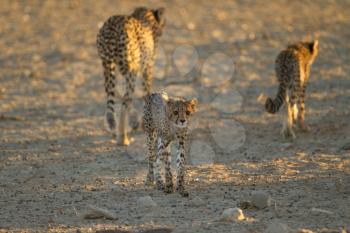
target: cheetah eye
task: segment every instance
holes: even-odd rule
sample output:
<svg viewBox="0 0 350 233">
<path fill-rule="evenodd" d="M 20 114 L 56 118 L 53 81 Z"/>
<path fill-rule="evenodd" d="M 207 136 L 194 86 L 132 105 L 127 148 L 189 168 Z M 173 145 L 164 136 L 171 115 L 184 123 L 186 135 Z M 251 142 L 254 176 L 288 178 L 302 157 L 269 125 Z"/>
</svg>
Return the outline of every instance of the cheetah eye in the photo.
<svg viewBox="0 0 350 233">
<path fill-rule="evenodd" d="M 174 111 L 174 115 L 178 115 L 178 111 Z"/>
<path fill-rule="evenodd" d="M 190 115 L 191 112 L 187 110 L 186 113 L 186 115 Z"/>
</svg>

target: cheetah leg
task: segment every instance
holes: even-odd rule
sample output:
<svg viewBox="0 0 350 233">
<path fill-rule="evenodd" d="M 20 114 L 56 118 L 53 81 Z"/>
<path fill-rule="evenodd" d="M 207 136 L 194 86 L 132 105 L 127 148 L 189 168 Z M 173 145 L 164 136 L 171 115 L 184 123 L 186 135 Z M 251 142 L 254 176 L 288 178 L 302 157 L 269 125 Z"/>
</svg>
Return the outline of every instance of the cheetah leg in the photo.
<svg viewBox="0 0 350 233">
<path fill-rule="evenodd" d="M 306 126 L 304 121 L 305 117 L 305 86 L 303 86 L 300 95 L 300 99 L 299 97 L 298 103 L 300 108 L 300 112 L 298 116 L 298 124 L 301 130 L 305 132 L 309 132 L 310 130 L 310 129 L 307 125 Z"/>
<path fill-rule="evenodd" d="M 127 84 L 126 87 L 126 93 L 125 93 L 122 101 L 121 112 L 119 121 L 119 125 L 117 139 L 117 144 L 120 145 L 129 145 L 130 142 L 127 134 L 128 114 L 129 111 L 131 106 L 133 93 L 134 93 L 135 89 L 136 74 L 131 73 L 130 71 L 126 76 L 126 80 Z"/>
<path fill-rule="evenodd" d="M 147 66 L 144 70 L 142 76 L 142 83 L 143 89 L 145 93 L 144 99 L 149 95 L 151 94 L 151 90 L 153 75 L 153 62 L 147 65 Z M 134 112 L 133 120 L 133 124 L 132 126 L 133 130 L 137 130 L 141 125 L 141 129 L 144 130 L 144 120 L 142 117 L 140 121 L 138 121 L 138 119 L 137 112 Z"/>
<path fill-rule="evenodd" d="M 296 137 L 294 133 L 292 128 L 293 122 L 293 109 L 294 103 L 289 101 L 288 94 L 285 101 L 286 104 L 287 116 L 285 121 L 284 122 L 283 127 L 281 133 L 285 138 L 290 138 L 295 139 Z"/>
<path fill-rule="evenodd" d="M 163 190 L 164 188 L 164 183 L 161 176 L 161 170 L 162 164 L 161 164 L 162 162 L 160 157 L 158 153 L 157 155 L 156 162 L 154 168 L 155 166 L 154 173 L 154 177 L 156 182 L 156 186 L 158 190 Z"/>
<path fill-rule="evenodd" d="M 293 127 L 296 122 L 297 122 L 298 118 L 298 109 L 297 104 L 294 104 L 292 107 L 292 111 L 293 125 Z"/>
<path fill-rule="evenodd" d="M 102 63 L 104 74 L 105 82 L 104 87 L 105 85 L 105 90 L 107 97 L 107 107 L 105 115 L 105 123 L 107 130 L 116 133 L 116 114 L 115 109 L 116 105 L 115 90 L 115 85 L 116 81 L 115 72 L 116 67 L 115 64 L 109 61 L 103 61 Z"/>
<path fill-rule="evenodd" d="M 153 69 L 154 63 L 152 58 L 152 62 L 149 62 L 149 63 L 144 70 L 143 74 L 143 78 L 142 85 L 146 96 L 151 94 L 153 78 Z"/>
<path fill-rule="evenodd" d="M 154 174 L 155 174 L 156 185 L 159 190 L 164 190 L 164 183 L 162 178 L 161 175 L 162 161 L 164 161 L 164 157 L 162 157 L 168 153 L 170 154 L 170 146 L 169 148 L 170 141 L 166 141 L 161 139 L 162 138 L 158 136 L 157 155 L 155 166 Z"/>
<path fill-rule="evenodd" d="M 184 139 L 180 137 L 179 142 L 177 156 L 177 161 L 176 159 L 177 167 L 176 188 L 177 192 L 178 192 L 184 197 L 190 196 L 189 195 L 189 193 L 185 190 L 184 185 L 185 167 L 185 156 Z"/>
<path fill-rule="evenodd" d="M 146 132 L 147 144 L 148 150 L 149 168 L 147 176 L 145 183 L 147 185 L 152 185 L 154 182 L 154 165 L 156 157 L 154 149 L 155 147 L 155 133 L 153 132 Z"/>
<path fill-rule="evenodd" d="M 164 191 L 167 193 L 172 193 L 173 191 L 173 185 L 171 167 L 171 157 L 170 146 L 168 146 L 167 149 L 164 150 L 164 154 L 163 154 L 165 162 L 165 184 Z"/>
</svg>

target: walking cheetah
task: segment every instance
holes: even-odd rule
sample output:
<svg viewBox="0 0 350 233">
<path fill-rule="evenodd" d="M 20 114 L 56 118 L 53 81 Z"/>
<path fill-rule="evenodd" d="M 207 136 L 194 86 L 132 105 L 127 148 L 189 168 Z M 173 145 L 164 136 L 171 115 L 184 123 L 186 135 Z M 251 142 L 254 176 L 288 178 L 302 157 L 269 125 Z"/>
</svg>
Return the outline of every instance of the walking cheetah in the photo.
<svg viewBox="0 0 350 233">
<path fill-rule="evenodd" d="M 171 193 L 173 189 L 172 175 L 170 167 L 171 160 L 170 149 L 171 141 L 178 140 L 178 149 L 176 162 L 177 164 L 176 190 L 183 196 L 188 196 L 188 192 L 184 189 L 185 161 L 185 143 L 187 139 L 188 127 L 191 117 L 196 111 L 197 101 L 196 99 L 186 100 L 182 98 L 168 98 L 168 95 L 164 92 L 160 93 L 154 93 L 146 98 L 144 110 L 144 127 L 146 135 L 146 140 L 148 149 L 149 163 L 149 169 L 145 184 L 149 185 L 153 183 L 155 178 L 157 188 L 167 193 Z M 161 175 L 161 160 L 165 165 L 165 185 L 163 182 Z M 156 139 L 157 141 L 157 153 L 155 153 L 155 149 Z"/>
<path fill-rule="evenodd" d="M 108 130 L 116 132 L 116 92 L 115 88 L 116 84 L 115 69 L 118 66 L 120 72 L 126 80 L 126 91 L 122 99 L 121 111 L 117 136 L 117 143 L 120 145 L 128 145 L 129 141 L 126 129 L 128 114 L 135 88 L 135 82 L 136 76 L 143 75 L 143 88 L 146 94 L 150 94 L 153 75 L 153 69 L 155 56 L 155 52 L 159 37 L 161 36 L 165 24 L 164 13 L 164 8 L 159 8 L 154 10 L 143 7 L 139 7 L 129 16 L 124 16 L 120 15 L 112 16 L 104 23 L 97 36 L 97 46 L 98 54 L 102 61 L 105 81 L 105 90 L 107 97 L 106 123 Z"/>
<path fill-rule="evenodd" d="M 287 49 L 282 51 L 278 56 L 275 63 L 275 69 L 279 84 L 278 92 L 275 99 L 267 98 L 265 105 L 266 111 L 273 114 L 277 112 L 285 101 L 286 105 L 287 113 L 287 118 L 283 126 L 281 133 L 286 137 L 291 137 L 295 139 L 295 135 L 292 128 L 294 120 L 295 123 L 298 119 L 298 126 L 304 131 L 308 131 L 308 127 L 304 123 L 305 105 L 304 101 L 305 97 L 305 91 L 309 78 L 311 66 L 318 53 L 318 40 L 310 42 L 301 42 L 287 46 Z M 296 101 L 299 106 L 299 116 Z"/>
</svg>

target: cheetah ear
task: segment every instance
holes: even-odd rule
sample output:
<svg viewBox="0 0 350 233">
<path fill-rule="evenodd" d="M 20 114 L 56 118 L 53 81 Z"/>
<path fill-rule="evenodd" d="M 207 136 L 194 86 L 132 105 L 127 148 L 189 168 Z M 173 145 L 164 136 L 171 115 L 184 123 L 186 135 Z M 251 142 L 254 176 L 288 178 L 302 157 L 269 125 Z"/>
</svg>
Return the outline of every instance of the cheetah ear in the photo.
<svg viewBox="0 0 350 233">
<path fill-rule="evenodd" d="M 197 107 L 198 101 L 196 98 L 194 98 L 190 100 L 189 99 L 188 103 L 193 111 L 194 112 L 198 111 L 197 110 L 196 105 Z"/>
<path fill-rule="evenodd" d="M 169 98 L 166 103 L 167 103 L 168 108 L 169 107 L 172 107 L 174 105 L 175 101 L 173 99 Z"/>
<path fill-rule="evenodd" d="M 317 39 L 313 41 L 313 49 L 314 51 L 318 49 L 318 39 Z"/>
<path fill-rule="evenodd" d="M 164 21 L 164 16 L 165 8 L 161 7 L 162 8 L 159 8 L 155 10 L 153 10 L 154 17 L 155 17 L 158 23 L 160 23 Z"/>
<path fill-rule="evenodd" d="M 167 117 L 170 117 L 172 114 L 173 109 L 174 105 L 174 100 L 169 98 L 166 102 L 166 106 L 165 110 L 166 108 L 166 113 Z"/>
<path fill-rule="evenodd" d="M 307 45 L 308 49 L 312 55 L 313 54 L 316 52 L 317 52 L 318 48 L 318 41 L 317 39 L 313 41 L 308 43 Z"/>
</svg>

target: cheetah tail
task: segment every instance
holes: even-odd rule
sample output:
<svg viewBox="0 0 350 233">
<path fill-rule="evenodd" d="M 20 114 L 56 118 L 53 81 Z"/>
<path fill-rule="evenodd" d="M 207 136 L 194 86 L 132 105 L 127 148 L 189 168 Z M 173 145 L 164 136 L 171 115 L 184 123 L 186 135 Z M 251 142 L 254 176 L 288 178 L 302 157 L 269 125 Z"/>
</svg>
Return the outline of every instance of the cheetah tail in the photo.
<svg viewBox="0 0 350 233">
<path fill-rule="evenodd" d="M 280 107 L 282 106 L 287 94 L 287 88 L 286 84 L 282 82 L 279 86 L 277 95 L 276 95 L 275 99 L 273 99 L 269 97 L 266 99 L 265 106 L 265 110 L 269 113 L 274 114 L 279 111 Z"/>
</svg>

